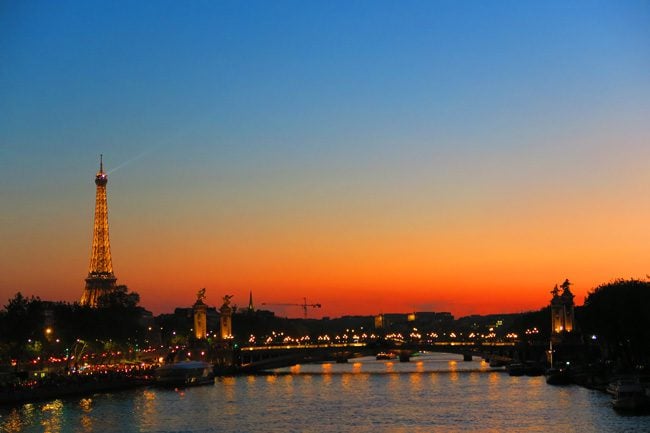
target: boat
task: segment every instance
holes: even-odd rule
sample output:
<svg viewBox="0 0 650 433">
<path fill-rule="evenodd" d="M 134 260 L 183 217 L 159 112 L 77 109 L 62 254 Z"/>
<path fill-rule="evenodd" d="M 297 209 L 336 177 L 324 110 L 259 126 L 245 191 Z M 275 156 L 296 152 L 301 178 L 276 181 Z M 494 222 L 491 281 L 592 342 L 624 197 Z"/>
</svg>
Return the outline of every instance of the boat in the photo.
<svg viewBox="0 0 650 433">
<path fill-rule="evenodd" d="M 638 378 L 632 377 L 625 378 L 620 378 L 610 382 L 606 388 L 606 392 L 614 397 L 618 392 L 619 390 L 624 388 L 628 389 L 632 387 L 634 389 L 637 385 L 641 386 Z"/>
<path fill-rule="evenodd" d="M 525 373 L 526 366 L 522 363 L 512 363 L 507 366 L 508 375 L 513 376 L 523 376 Z"/>
<path fill-rule="evenodd" d="M 614 392 L 612 400 L 612 405 L 615 409 L 625 411 L 634 411 L 643 409 L 648 407 L 648 398 L 646 397 L 645 390 L 639 382 L 628 382 L 620 383 L 613 387 Z"/>
<path fill-rule="evenodd" d="M 531 376 L 541 376 L 544 372 L 540 365 L 537 363 L 527 361 L 522 363 L 520 362 L 514 363 L 510 363 L 506 368 L 510 376 L 524 376 L 522 375 Z"/>
<path fill-rule="evenodd" d="M 568 369 L 556 368 L 549 368 L 545 373 L 546 383 L 552 385 L 564 385 L 571 384 L 573 381 L 572 377 Z"/>
<path fill-rule="evenodd" d="M 538 363 L 529 361 L 524 364 L 525 368 L 524 369 L 524 374 L 527 376 L 533 376 L 531 377 L 542 376 L 544 373 L 544 368 Z"/>
<path fill-rule="evenodd" d="M 394 353 L 386 352 L 379 352 L 376 356 L 376 360 L 392 360 L 397 358 L 397 357 Z"/>
<path fill-rule="evenodd" d="M 489 367 L 492 368 L 499 368 L 506 367 L 507 365 L 507 361 L 505 360 L 500 359 L 496 358 L 493 358 L 489 360 Z"/>
<path fill-rule="evenodd" d="M 155 372 L 155 384 L 162 386 L 182 387 L 214 384 L 214 375 L 213 366 L 208 363 L 200 361 L 183 361 L 165 365 L 158 368 Z"/>
</svg>

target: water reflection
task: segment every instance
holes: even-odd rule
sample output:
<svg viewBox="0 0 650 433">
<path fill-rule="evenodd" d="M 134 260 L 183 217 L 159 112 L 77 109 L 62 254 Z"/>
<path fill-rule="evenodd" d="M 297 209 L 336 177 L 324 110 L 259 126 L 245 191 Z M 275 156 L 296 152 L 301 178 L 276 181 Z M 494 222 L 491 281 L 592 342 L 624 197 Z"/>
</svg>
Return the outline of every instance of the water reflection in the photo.
<svg viewBox="0 0 650 433">
<path fill-rule="evenodd" d="M 92 398 L 82 398 L 79 402 L 79 406 L 82 410 L 82 414 L 80 420 L 81 425 L 84 432 L 93 432 L 93 418 L 91 415 L 92 409 L 93 411 L 92 404 Z"/>
<path fill-rule="evenodd" d="M 458 366 L 457 365 L 457 361 L 453 360 L 448 362 L 449 366 L 450 376 L 451 381 L 454 382 L 458 381 L 458 374 L 457 370 Z"/>
<path fill-rule="evenodd" d="M 235 404 L 236 400 L 237 382 L 234 377 L 226 377 L 222 379 L 223 386 L 222 391 L 225 397 L 225 403 L 222 409 L 223 413 L 229 416 L 237 416 L 237 408 Z"/>
<path fill-rule="evenodd" d="M 294 376 L 290 375 L 286 375 L 285 377 L 284 375 L 284 386 L 283 391 L 287 397 L 289 397 L 293 396 L 294 392 Z"/>
<path fill-rule="evenodd" d="M 397 392 L 400 388 L 401 375 L 397 374 L 392 374 L 388 375 L 388 388 L 389 392 Z"/>
<path fill-rule="evenodd" d="M 422 374 L 418 373 L 413 373 L 409 375 L 409 381 L 410 385 L 414 392 L 415 391 L 420 391 L 422 387 Z"/>
<path fill-rule="evenodd" d="M 44 433 L 57 433 L 61 431 L 62 421 L 63 406 L 63 402 L 57 399 L 49 403 L 43 405 L 41 409 L 42 414 L 41 423 Z"/>
<path fill-rule="evenodd" d="M 496 386 L 499 383 L 501 376 L 502 373 L 495 372 L 491 372 L 488 376 L 488 380 L 490 385 L 492 386 Z"/>
<path fill-rule="evenodd" d="M 4 417 L 4 418 L 0 424 L 1 429 L 0 430 L 4 432 L 11 433 L 16 433 L 21 431 L 23 427 L 23 424 L 20 413 L 17 409 L 12 409 L 8 416 Z"/>
<path fill-rule="evenodd" d="M 156 406 L 157 394 L 150 390 L 145 390 L 142 394 L 139 407 L 141 408 L 141 412 L 142 414 L 140 418 L 142 426 L 150 426 L 155 424 L 157 420 L 157 404 Z"/>
<path fill-rule="evenodd" d="M 343 374 L 341 377 L 341 382 L 343 389 L 347 390 L 351 388 L 352 379 L 352 375 L 350 374 Z"/>
<path fill-rule="evenodd" d="M 213 386 L 187 388 L 183 397 L 171 390 L 145 389 L 96 396 L 92 398 L 50 402 L 43 405 L 26 405 L 17 409 L 0 408 L 0 431 L 9 433 L 56 432 L 148 432 L 181 431 L 189 433 L 223 431 L 270 433 L 291 431 L 328 433 L 347 431 L 378 433 L 448 431 L 504 432 L 509 433 L 554 431 L 579 432 L 650 432 L 650 417 L 620 417 L 610 408 L 609 396 L 577 387 L 548 387 L 542 378 L 511 378 L 502 371 L 496 372 L 481 369 L 479 362 L 449 362 L 449 357 L 418 358 L 417 362 L 387 364 L 368 357 L 348 364 L 303 364 L 297 373 L 289 374 L 289 369 L 278 375 L 219 378 Z"/>
</svg>

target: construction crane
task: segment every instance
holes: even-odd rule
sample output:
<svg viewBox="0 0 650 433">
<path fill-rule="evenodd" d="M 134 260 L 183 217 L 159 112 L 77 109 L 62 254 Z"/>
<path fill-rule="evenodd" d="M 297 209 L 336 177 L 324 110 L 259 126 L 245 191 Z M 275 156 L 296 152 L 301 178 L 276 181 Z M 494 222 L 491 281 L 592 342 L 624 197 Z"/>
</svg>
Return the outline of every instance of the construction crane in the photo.
<svg viewBox="0 0 650 433">
<path fill-rule="evenodd" d="M 298 304 L 296 303 L 262 303 L 262 305 L 277 306 L 298 306 L 302 308 L 304 313 L 304 317 L 307 318 L 308 308 L 308 307 L 315 308 L 321 308 L 321 304 L 319 303 L 308 304 L 306 298 L 303 298 L 303 303 Z"/>
</svg>

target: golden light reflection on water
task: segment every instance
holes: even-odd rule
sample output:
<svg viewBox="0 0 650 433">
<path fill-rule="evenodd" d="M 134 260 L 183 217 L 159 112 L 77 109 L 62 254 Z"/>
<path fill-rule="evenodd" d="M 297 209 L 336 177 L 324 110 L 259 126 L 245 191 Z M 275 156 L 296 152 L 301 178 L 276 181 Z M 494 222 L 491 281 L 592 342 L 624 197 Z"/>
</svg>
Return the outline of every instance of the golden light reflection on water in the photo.
<svg viewBox="0 0 650 433">
<path fill-rule="evenodd" d="M 458 381 L 459 377 L 457 369 L 457 361 L 453 360 L 452 359 L 449 363 L 450 379 L 453 383 L 454 382 Z"/>
<path fill-rule="evenodd" d="M 282 392 L 284 396 L 285 397 L 290 398 L 294 395 L 295 391 L 294 386 L 294 376 L 290 375 L 285 375 L 284 378 L 283 383 L 284 381 L 284 387 L 282 388 Z"/>
<path fill-rule="evenodd" d="M 421 389 L 422 387 L 422 375 L 419 373 L 413 373 L 409 375 L 409 381 L 412 388 L 417 391 Z"/>
<path fill-rule="evenodd" d="M 20 413 L 17 409 L 13 409 L 6 418 L 4 418 L 0 424 L 0 430 L 4 432 L 11 433 L 17 433 L 23 430 L 24 425 L 21 418 Z"/>
<path fill-rule="evenodd" d="M 82 398 L 79 402 L 79 406 L 80 406 L 83 412 L 88 413 L 92 411 L 92 398 Z"/>
<path fill-rule="evenodd" d="M 91 417 L 85 415 L 81 415 L 80 421 L 82 428 L 84 432 L 93 432 L 93 421 Z"/>
<path fill-rule="evenodd" d="M 343 374 L 341 377 L 341 383 L 344 389 L 349 390 L 351 387 L 351 374 Z"/>
<path fill-rule="evenodd" d="M 389 377 L 388 386 L 389 391 L 394 392 L 398 392 L 401 386 L 400 382 L 401 380 L 401 376 L 403 375 L 397 374 L 391 374 L 387 376 Z"/>
<path fill-rule="evenodd" d="M 542 400 L 540 397 L 543 391 L 542 387 L 546 388 L 547 384 L 542 376 L 538 377 L 531 377 L 527 384 L 527 389 L 529 401 L 535 402 L 538 404 L 531 404 L 529 403 L 529 407 L 534 408 L 539 410 L 543 409 L 542 405 Z"/>
<path fill-rule="evenodd" d="M 230 403 L 236 401 L 236 379 L 233 377 L 223 377 L 223 385 L 222 389 L 226 399 L 226 402 Z M 232 404 L 225 404 L 222 409 L 223 413 L 230 416 L 236 416 L 237 412 L 236 405 Z"/>
<path fill-rule="evenodd" d="M 145 390 L 142 394 L 143 400 L 141 414 L 139 418 L 144 426 L 154 425 L 157 420 L 157 394 L 149 390 Z"/>
<path fill-rule="evenodd" d="M 63 402 L 60 400 L 55 400 L 42 406 L 41 410 L 42 414 L 41 424 L 44 430 L 44 433 L 57 433 L 61 431 L 62 418 L 63 408 Z"/>
<path fill-rule="evenodd" d="M 224 377 L 222 382 L 225 386 L 223 387 L 223 391 L 229 401 L 231 401 L 235 399 L 235 393 L 236 379 L 233 377 Z"/>
<path fill-rule="evenodd" d="M 79 401 L 79 405 L 82 411 L 82 414 L 80 418 L 80 422 L 84 432 L 93 432 L 93 419 L 91 415 L 92 409 L 93 411 L 92 404 L 93 403 L 92 398 L 83 398 Z"/>
<path fill-rule="evenodd" d="M 424 372 L 419 372 L 419 360 L 409 363 L 393 363 L 393 373 L 387 373 L 385 363 L 362 359 L 361 372 L 353 373 L 354 364 L 303 364 L 299 374 L 289 374 L 287 369 L 277 375 L 219 378 L 215 387 L 188 388 L 183 402 L 170 390 L 144 389 L 120 393 L 120 397 L 64 400 L 60 426 L 50 426 L 46 431 L 84 433 L 115 431 L 205 431 L 216 428 L 220 431 L 370 431 L 378 433 L 406 432 L 413 433 L 434 431 L 539 432 L 557 419 L 562 423 L 548 431 L 598 431 L 614 414 L 600 395 L 592 395 L 575 388 L 548 387 L 542 378 L 520 378 L 516 382 L 502 371 L 481 372 L 475 363 L 424 360 Z M 58 411 L 57 405 L 34 406 L 33 424 L 26 424 L 24 408 L 7 408 L 0 413 L 0 432 L 14 433 L 44 431 L 40 421 Z M 643 427 L 627 428 L 622 424 L 616 431 L 650 431 Z M 590 422 L 594 408 L 598 405 L 599 421 Z M 450 371 L 456 364 L 457 372 Z M 134 416 L 123 416 L 132 411 Z"/>
</svg>

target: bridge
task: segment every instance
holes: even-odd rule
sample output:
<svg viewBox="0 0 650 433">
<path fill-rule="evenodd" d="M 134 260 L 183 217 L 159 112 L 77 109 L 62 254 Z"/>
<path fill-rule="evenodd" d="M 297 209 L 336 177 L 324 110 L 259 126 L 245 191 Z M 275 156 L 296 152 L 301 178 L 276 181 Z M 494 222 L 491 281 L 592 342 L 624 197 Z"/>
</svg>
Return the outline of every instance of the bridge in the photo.
<svg viewBox="0 0 650 433">
<path fill-rule="evenodd" d="M 392 342 L 370 343 L 360 342 L 342 343 L 247 346 L 235 350 L 233 354 L 233 367 L 226 372 L 243 373 L 251 373 L 292 366 L 298 364 L 328 361 L 345 362 L 349 359 L 365 356 L 373 356 L 380 352 L 388 352 L 396 354 L 402 362 L 408 362 L 413 353 L 421 351 L 453 353 L 459 354 L 465 360 L 470 360 L 474 355 L 487 359 L 507 363 L 520 356 L 516 342 L 453 342 L 401 343 L 397 344 Z"/>
</svg>

